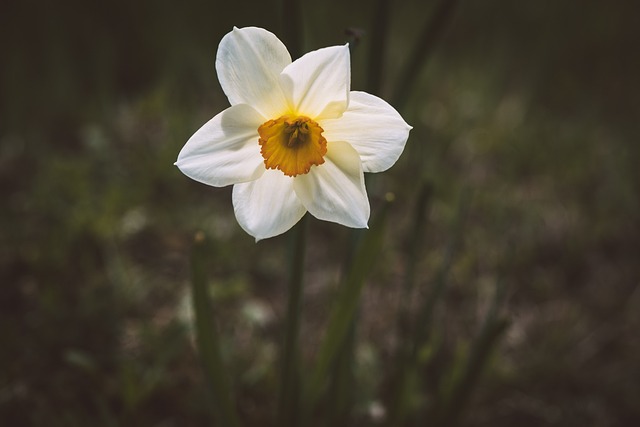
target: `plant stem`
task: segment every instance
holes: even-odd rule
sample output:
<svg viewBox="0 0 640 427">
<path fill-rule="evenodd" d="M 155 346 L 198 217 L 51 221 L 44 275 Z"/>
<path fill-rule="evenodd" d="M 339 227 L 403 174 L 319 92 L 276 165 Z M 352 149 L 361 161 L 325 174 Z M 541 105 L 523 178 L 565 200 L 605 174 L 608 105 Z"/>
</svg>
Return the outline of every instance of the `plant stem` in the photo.
<svg viewBox="0 0 640 427">
<path fill-rule="evenodd" d="M 213 320 L 213 310 L 207 287 L 206 265 L 209 254 L 207 250 L 207 242 L 203 233 L 197 233 L 191 257 L 192 281 L 192 299 L 195 315 L 195 325 L 198 350 L 205 374 L 205 378 L 210 389 L 213 394 L 213 405 L 218 419 L 224 426 L 235 427 L 239 426 L 228 378 L 228 369 L 224 364 L 220 349 L 220 338 Z"/>
<path fill-rule="evenodd" d="M 494 296 L 479 335 L 474 341 L 470 352 L 460 376 L 453 385 L 452 390 L 448 396 L 440 396 L 445 398 L 443 402 L 439 402 L 435 416 L 435 425 L 451 427 L 456 425 L 468 402 L 470 395 L 474 390 L 491 354 L 502 335 L 509 326 L 509 321 L 505 318 L 499 316 L 498 312 L 503 302 L 505 288 L 502 282 L 498 280 Z"/>
<path fill-rule="evenodd" d="M 290 254 L 291 266 L 289 281 L 289 296 L 281 361 L 281 373 L 280 392 L 278 406 L 278 425 L 284 427 L 295 427 L 299 425 L 300 413 L 300 374 L 299 335 L 303 287 L 303 279 L 305 252 L 307 215 L 305 214 L 291 232 L 291 250 Z M 302 55 L 303 38 L 302 17 L 300 0 L 280 0 L 281 36 L 294 61 Z"/>
<path fill-rule="evenodd" d="M 401 297 L 399 304 L 397 325 L 400 342 L 404 342 L 408 337 L 408 332 L 409 302 L 412 298 L 412 294 L 416 277 L 416 268 L 420 251 L 424 238 L 424 232 L 427 222 L 427 211 L 433 191 L 432 185 L 425 180 L 422 184 L 418 192 L 414 214 L 413 228 L 411 233 L 408 252 L 406 256 L 405 275 Z"/>
<path fill-rule="evenodd" d="M 281 25 L 282 38 L 290 53 L 293 60 L 299 58 L 302 54 L 303 39 L 302 38 L 303 31 L 302 24 L 302 14 L 299 0 L 282 0 L 280 3 L 282 9 L 280 15 L 282 20 Z"/>
<path fill-rule="evenodd" d="M 298 426 L 300 404 L 299 399 L 300 389 L 299 366 L 299 347 L 298 343 L 301 313 L 306 234 L 306 214 L 293 229 L 291 235 L 291 250 L 290 254 L 291 266 L 289 284 L 289 297 L 287 309 L 286 327 L 281 363 L 281 386 L 278 409 L 279 413 L 280 426 Z"/>
<path fill-rule="evenodd" d="M 424 345 L 428 338 L 428 332 L 436 304 L 439 301 L 448 282 L 449 274 L 453 264 L 455 256 L 461 243 L 464 225 L 472 197 L 472 191 L 466 188 L 461 191 L 458 203 L 457 211 L 454 218 L 450 237 L 445 250 L 443 259 L 435 278 L 431 292 L 422 303 L 417 321 L 412 346 L 411 357 L 415 360 L 420 349 Z"/>
<path fill-rule="evenodd" d="M 436 304 L 440 299 L 447 284 L 450 270 L 461 239 L 463 226 L 471 196 L 469 190 L 463 190 L 461 194 L 453 224 L 450 237 L 445 250 L 444 257 L 433 283 L 433 287 L 429 295 L 425 296 L 420 308 L 418 319 L 413 328 L 412 339 L 405 338 L 401 334 L 403 344 L 399 346 L 397 357 L 399 368 L 395 380 L 395 392 L 390 405 L 390 414 L 388 419 L 387 426 L 397 426 L 405 423 L 410 395 L 409 387 L 411 378 L 416 375 L 418 368 L 418 359 L 420 350 L 428 341 L 428 333 Z M 425 199 L 419 200 L 416 215 L 418 219 L 425 213 L 420 211 L 427 206 L 419 206 L 426 203 L 428 195 L 428 187 L 424 187 L 420 196 Z M 409 278 L 413 281 L 410 276 L 415 273 L 408 271 Z M 412 286 L 412 282 L 405 285 Z M 417 247 L 412 249 L 417 251 Z"/>
<path fill-rule="evenodd" d="M 389 17 L 389 0 L 378 0 L 372 27 L 371 44 L 370 43 L 367 89 L 368 92 L 375 95 L 380 95 L 384 70 L 386 46 Z"/>
<path fill-rule="evenodd" d="M 451 18 L 459 0 L 441 0 L 432 14 L 431 18 L 424 27 L 410 56 L 410 60 L 406 67 L 401 71 L 398 85 L 392 103 L 399 111 L 403 108 L 408 100 L 415 82 L 427 61 L 444 29 Z"/>
<path fill-rule="evenodd" d="M 340 426 L 345 425 L 348 421 L 348 416 L 353 397 L 354 377 L 353 373 L 354 365 L 354 354 L 357 316 L 357 312 L 350 322 L 349 331 L 336 357 L 336 361 L 331 374 L 331 379 L 330 390 L 327 397 L 326 406 L 328 414 L 327 420 L 331 426 Z M 343 279 L 349 275 L 358 247 L 358 245 L 366 231 L 362 229 L 354 229 L 350 231 L 348 241 L 348 248 L 342 268 L 343 272 Z"/>
<path fill-rule="evenodd" d="M 384 241 L 384 233 L 388 209 L 392 201 L 387 201 L 376 216 L 371 225 L 371 229 L 361 233 L 356 250 L 347 275 L 344 280 L 331 312 L 327 329 L 316 358 L 316 365 L 311 375 L 306 389 L 305 416 L 309 416 L 325 390 L 327 383 L 328 373 L 349 333 L 351 323 L 359 306 L 362 288 L 367 275 L 375 265 L 375 261 Z"/>
</svg>

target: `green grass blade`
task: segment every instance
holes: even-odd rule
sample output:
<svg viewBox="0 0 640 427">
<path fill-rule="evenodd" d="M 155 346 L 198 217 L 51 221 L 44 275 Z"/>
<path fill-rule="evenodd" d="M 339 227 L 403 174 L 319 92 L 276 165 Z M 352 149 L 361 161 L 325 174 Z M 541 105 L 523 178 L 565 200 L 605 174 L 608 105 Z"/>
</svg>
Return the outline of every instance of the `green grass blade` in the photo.
<svg viewBox="0 0 640 427">
<path fill-rule="evenodd" d="M 390 10 L 390 0 L 378 0 L 375 9 L 373 22 L 371 30 L 367 87 L 367 92 L 379 96 L 382 85 L 384 73 L 384 67 L 386 63 L 386 50 L 388 26 L 391 15 Z"/>
<path fill-rule="evenodd" d="M 440 36 L 446 28 L 452 17 L 459 0 L 440 0 L 428 21 L 423 28 L 409 58 L 409 62 L 400 73 L 396 92 L 392 100 L 392 104 L 399 110 L 404 108 L 408 100 L 417 80 L 425 65 L 429 56 L 433 51 Z"/>
<path fill-rule="evenodd" d="M 472 196 L 471 191 L 467 189 L 463 189 L 461 193 L 451 232 L 451 236 L 447 244 L 443 260 L 434 281 L 434 286 L 431 292 L 424 301 L 421 307 L 418 321 L 415 329 L 412 354 L 414 359 L 428 338 L 427 334 L 431 321 L 435 307 L 447 285 L 449 274 L 453 263 L 454 257 L 457 252 L 461 242 L 466 217 Z"/>
<path fill-rule="evenodd" d="M 281 21 L 280 25 L 281 29 L 281 37 L 291 55 L 294 60 L 302 56 L 304 43 L 302 38 L 304 34 L 303 27 L 303 17 L 300 0 L 280 0 L 279 4 Z"/>
<path fill-rule="evenodd" d="M 460 196 L 456 213 L 442 263 L 433 282 L 433 287 L 431 291 L 425 298 L 421 306 L 418 320 L 414 326 L 412 339 L 405 339 L 400 346 L 397 358 L 399 369 L 395 376 L 393 399 L 390 404 L 389 416 L 387 425 L 392 426 L 402 425 L 406 417 L 409 406 L 409 400 L 412 396 L 409 391 L 411 375 L 417 371 L 420 350 L 428 343 L 428 334 L 434 309 L 446 287 L 454 256 L 459 247 L 464 223 L 471 198 L 470 190 L 463 190 Z M 419 220 L 425 212 L 421 212 L 423 202 L 419 200 L 416 216 Z M 421 196 L 426 204 L 426 188 Z M 409 270 L 408 276 L 415 274 Z M 409 276 L 406 280 L 414 280 Z M 411 250 L 417 250 L 416 246 Z"/>
<path fill-rule="evenodd" d="M 354 385 L 355 380 L 353 371 L 354 367 L 354 355 L 356 334 L 357 314 L 356 312 L 349 325 L 349 331 L 338 352 L 331 375 L 331 381 L 329 390 L 325 404 L 326 410 L 326 418 L 328 425 L 337 426 L 345 425 L 348 421 L 348 416 L 353 399 Z M 363 234 L 367 230 L 355 229 L 350 233 L 347 251 L 342 268 L 344 278 L 349 273 Z"/>
<path fill-rule="evenodd" d="M 236 427 L 240 425 L 237 418 L 235 407 L 232 400 L 231 391 L 227 374 L 221 355 L 218 332 L 214 324 L 213 310 L 207 287 L 207 280 L 206 267 L 210 253 L 207 249 L 208 244 L 203 233 L 199 232 L 196 236 L 191 257 L 192 281 L 192 299 L 195 315 L 195 326 L 198 350 L 208 386 L 213 394 L 213 407 L 218 421 L 225 426 Z"/>
<path fill-rule="evenodd" d="M 351 408 L 354 402 L 354 385 L 355 354 L 357 315 L 350 322 L 348 334 L 341 347 L 335 361 L 326 405 L 328 425 L 337 427 L 349 425 L 349 419 Z"/>
<path fill-rule="evenodd" d="M 389 203 L 387 202 L 383 207 L 369 230 L 361 234 L 357 248 L 356 255 L 338 296 L 331 314 L 327 331 L 320 348 L 314 370 L 308 388 L 306 407 L 311 410 L 320 396 L 326 384 L 329 371 L 349 331 L 349 327 L 359 305 L 360 295 L 366 276 L 374 265 L 376 256 L 381 248 L 384 237 L 384 229 Z"/>
<path fill-rule="evenodd" d="M 281 363 L 281 378 L 278 408 L 279 426 L 295 426 L 299 424 L 300 403 L 299 399 L 300 389 L 299 334 L 301 312 L 306 235 L 306 214 L 291 232 L 292 241 L 290 253 L 291 267 L 289 286 L 289 296 L 283 349 Z"/>
<path fill-rule="evenodd" d="M 424 236 L 424 232 L 427 222 L 427 212 L 433 189 L 430 183 L 426 182 L 422 183 L 417 196 L 413 224 L 409 241 L 409 249 L 406 256 L 405 273 L 405 277 L 403 283 L 402 295 L 399 306 L 397 322 L 398 335 L 401 342 L 406 342 L 408 323 L 408 311 L 409 303 L 414 286 L 416 277 L 416 268 Z M 399 346 L 398 360 L 402 358 L 403 346 Z"/>
<path fill-rule="evenodd" d="M 478 336 L 474 341 L 466 362 L 451 388 L 449 393 L 441 397 L 443 401 L 438 407 L 437 425 L 450 427 L 456 425 L 483 370 L 487 360 L 500 337 L 506 330 L 509 324 L 508 320 L 498 315 L 499 308 L 502 304 L 504 293 L 504 286 L 500 281 L 496 286 L 496 291 L 490 307 Z"/>
</svg>

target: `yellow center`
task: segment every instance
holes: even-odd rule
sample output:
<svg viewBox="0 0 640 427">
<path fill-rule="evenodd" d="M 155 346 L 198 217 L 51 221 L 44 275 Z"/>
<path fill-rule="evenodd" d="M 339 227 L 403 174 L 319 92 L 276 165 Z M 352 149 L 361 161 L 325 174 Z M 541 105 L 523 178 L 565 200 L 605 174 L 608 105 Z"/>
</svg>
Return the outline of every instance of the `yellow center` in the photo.
<svg viewBox="0 0 640 427">
<path fill-rule="evenodd" d="M 269 120 L 258 128 L 259 141 L 266 168 L 281 170 L 285 175 L 294 177 L 298 175 L 308 173 L 312 165 L 320 165 L 324 163 L 323 156 L 327 153 L 326 140 L 322 135 L 323 129 L 314 121 L 304 116 L 286 115 L 274 120 Z"/>
</svg>

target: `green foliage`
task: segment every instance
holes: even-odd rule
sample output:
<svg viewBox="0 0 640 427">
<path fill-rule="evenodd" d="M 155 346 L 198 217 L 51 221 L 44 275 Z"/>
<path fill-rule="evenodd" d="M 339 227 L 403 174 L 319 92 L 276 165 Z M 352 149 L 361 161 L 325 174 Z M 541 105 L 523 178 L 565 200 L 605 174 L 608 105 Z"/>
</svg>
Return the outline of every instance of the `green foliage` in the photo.
<svg viewBox="0 0 640 427">
<path fill-rule="evenodd" d="M 363 285 L 367 276 L 376 261 L 379 249 L 382 245 L 387 216 L 388 203 L 381 210 L 368 232 L 359 232 L 355 239 L 356 251 L 347 267 L 346 276 L 341 286 L 331 313 L 326 332 L 317 355 L 316 365 L 310 376 L 305 404 L 312 410 L 326 385 L 330 367 L 336 360 L 341 348 L 346 344 L 348 335 L 353 334 L 354 318 L 360 302 Z"/>
<path fill-rule="evenodd" d="M 208 385 L 212 393 L 211 404 L 220 423 L 226 426 L 238 426 L 239 424 L 231 396 L 232 392 L 220 349 L 220 338 L 214 324 L 213 310 L 208 292 L 206 268 L 209 253 L 206 249 L 206 237 L 201 233 L 196 235 L 193 250 L 191 257 L 193 307 L 195 312 L 195 325 L 199 354 Z"/>
</svg>

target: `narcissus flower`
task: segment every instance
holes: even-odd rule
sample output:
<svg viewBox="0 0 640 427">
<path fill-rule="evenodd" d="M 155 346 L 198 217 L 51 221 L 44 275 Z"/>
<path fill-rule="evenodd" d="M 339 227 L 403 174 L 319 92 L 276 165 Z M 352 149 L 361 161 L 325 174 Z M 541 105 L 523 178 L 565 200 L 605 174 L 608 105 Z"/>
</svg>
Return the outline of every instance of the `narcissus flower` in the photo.
<svg viewBox="0 0 640 427">
<path fill-rule="evenodd" d="M 360 91 L 350 91 L 350 58 L 348 46 L 333 46 L 310 52 L 293 62 L 286 48 L 275 35 L 261 28 L 249 27 L 232 31 L 224 36 L 219 46 L 215 63 L 219 81 L 232 106 L 211 119 L 190 138 L 179 154 L 176 164 L 184 174 L 197 181 L 218 187 L 234 184 L 232 196 L 236 218 L 243 229 L 258 240 L 282 234 L 297 223 L 307 211 L 317 218 L 356 228 L 366 228 L 371 210 L 365 188 L 363 172 L 380 172 L 388 169 L 396 162 L 403 150 L 411 128 L 394 108 L 378 97 Z"/>
</svg>

